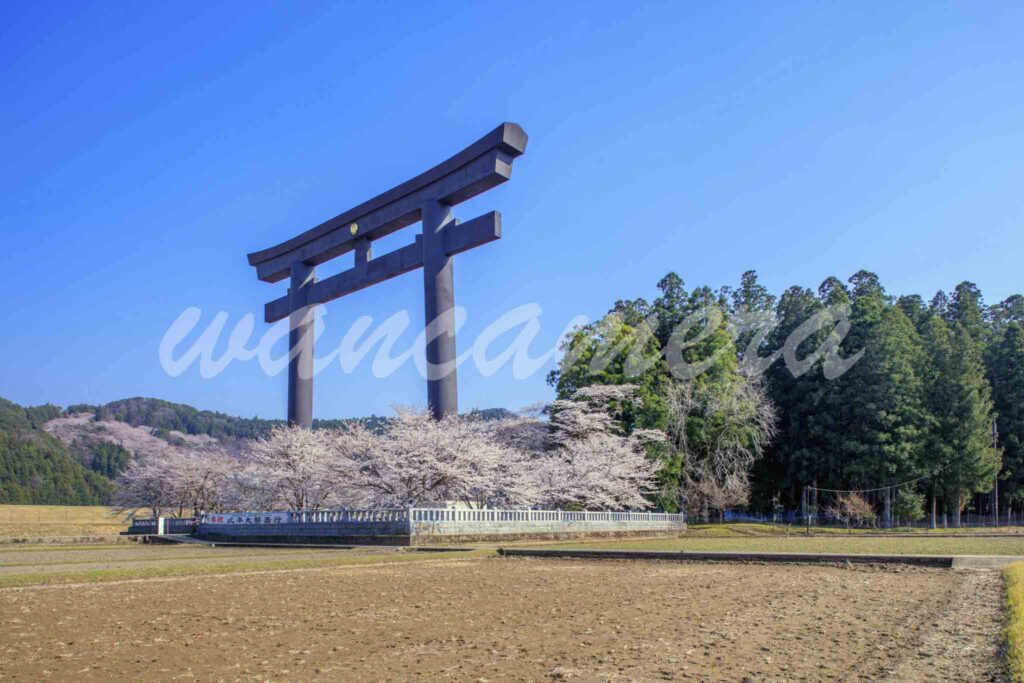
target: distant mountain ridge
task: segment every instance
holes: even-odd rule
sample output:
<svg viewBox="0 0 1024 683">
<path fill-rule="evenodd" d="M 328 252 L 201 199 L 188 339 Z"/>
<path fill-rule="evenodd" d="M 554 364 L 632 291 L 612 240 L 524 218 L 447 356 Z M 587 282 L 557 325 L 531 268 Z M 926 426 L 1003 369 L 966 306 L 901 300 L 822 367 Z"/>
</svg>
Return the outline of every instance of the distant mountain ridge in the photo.
<svg viewBox="0 0 1024 683">
<path fill-rule="evenodd" d="M 218 412 L 198 409 L 186 404 L 175 403 L 155 398 L 134 397 L 115 401 L 101 405 L 78 404 L 69 406 L 63 414 L 93 413 L 99 421 L 119 421 L 135 426 L 147 426 L 157 430 L 157 436 L 165 436 L 164 432 L 179 432 L 193 436 L 206 435 L 220 440 L 231 439 L 253 439 L 263 437 L 274 427 L 286 424 L 285 420 L 237 417 Z M 313 419 L 313 429 L 324 429 L 337 428 L 347 423 L 360 422 L 372 430 L 384 425 L 389 418 L 372 414 L 368 417 L 337 419 Z M 471 411 L 485 419 L 497 419 L 513 414 L 502 407 Z"/>
<path fill-rule="evenodd" d="M 205 435 L 220 439 L 227 438 L 253 439 L 265 435 L 272 427 L 285 423 L 281 420 L 237 417 L 218 412 L 198 409 L 190 405 L 171 402 L 157 398 L 133 397 L 99 405 L 79 404 L 68 406 L 65 414 L 93 413 L 98 421 L 120 421 L 136 427 L 147 426 L 162 432 L 180 432 L 192 435 Z"/>
</svg>

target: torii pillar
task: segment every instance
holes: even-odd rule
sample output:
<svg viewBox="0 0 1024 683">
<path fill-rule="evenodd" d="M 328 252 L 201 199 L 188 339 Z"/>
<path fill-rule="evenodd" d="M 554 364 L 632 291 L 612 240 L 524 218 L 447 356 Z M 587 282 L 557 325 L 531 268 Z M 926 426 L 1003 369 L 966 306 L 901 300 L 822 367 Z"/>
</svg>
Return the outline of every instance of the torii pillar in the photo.
<svg viewBox="0 0 1024 683">
<path fill-rule="evenodd" d="M 455 365 L 457 356 L 454 320 L 454 295 L 453 256 L 446 251 L 444 227 L 451 222 L 451 207 L 436 201 L 424 204 L 422 211 L 424 263 L 423 267 L 424 279 L 425 326 L 427 330 L 425 356 L 427 367 L 428 404 L 434 417 L 438 419 L 458 413 L 457 370 Z"/>
<path fill-rule="evenodd" d="M 311 285 L 316 282 L 315 267 L 298 262 L 291 266 L 289 294 L 289 345 L 287 418 L 289 424 L 312 428 L 314 349 L 314 307 L 306 304 Z"/>
</svg>

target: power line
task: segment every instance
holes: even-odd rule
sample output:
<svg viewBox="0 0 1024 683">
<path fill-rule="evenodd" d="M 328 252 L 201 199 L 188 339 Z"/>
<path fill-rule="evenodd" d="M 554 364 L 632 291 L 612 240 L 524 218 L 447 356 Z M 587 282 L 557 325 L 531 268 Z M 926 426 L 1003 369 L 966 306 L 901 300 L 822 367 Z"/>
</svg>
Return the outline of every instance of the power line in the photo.
<svg viewBox="0 0 1024 683">
<path fill-rule="evenodd" d="M 812 487 L 819 491 L 838 493 L 867 493 L 883 491 L 915 483 L 933 476 L 937 475 L 946 469 L 958 463 L 962 459 L 966 457 L 966 454 L 962 454 L 957 458 L 934 471 L 916 478 L 899 483 L 881 487 L 868 489 L 840 490 L 835 489 L 819 488 L 812 485 Z"/>
<path fill-rule="evenodd" d="M 892 485 L 869 489 L 841 490 L 816 487 L 812 485 L 813 488 L 819 491 L 838 493 L 867 493 L 883 491 L 915 483 L 938 474 L 949 465 L 947 465 L 938 470 L 911 480 Z"/>
</svg>

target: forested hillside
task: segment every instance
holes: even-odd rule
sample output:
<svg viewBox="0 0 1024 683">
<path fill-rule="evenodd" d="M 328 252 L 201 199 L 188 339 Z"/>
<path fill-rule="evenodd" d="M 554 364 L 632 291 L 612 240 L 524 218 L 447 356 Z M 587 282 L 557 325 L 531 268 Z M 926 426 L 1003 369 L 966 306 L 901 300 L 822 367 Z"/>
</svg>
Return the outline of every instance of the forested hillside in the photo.
<svg viewBox="0 0 1024 683">
<path fill-rule="evenodd" d="M 710 397 L 703 407 L 687 407 L 675 445 L 654 455 L 665 460 L 663 505 L 671 508 L 678 493 L 702 499 L 705 509 L 750 504 L 760 511 L 800 508 L 805 487 L 824 489 L 885 489 L 912 480 L 919 480 L 899 489 L 899 501 L 913 518 L 933 501 L 955 519 L 966 506 L 988 513 L 998 472 L 1000 508 L 1024 503 L 1024 297 L 1018 294 L 988 306 L 974 283 L 960 282 L 950 294 L 891 296 L 874 273 L 859 271 L 845 282 L 831 276 L 815 291 L 795 285 L 777 296 L 762 286 L 753 270 L 744 274 L 739 287 L 685 289 L 682 279 L 672 272 L 658 283 L 661 295 L 651 303 L 643 299 L 617 301 L 604 319 L 580 329 L 566 346 L 567 358 L 549 380 L 561 398 L 588 384 L 639 383 L 645 396 L 645 409 L 631 418 L 634 426 L 672 430 L 674 397 L 681 392 Z M 777 432 L 768 444 L 754 444 L 742 432 L 744 421 L 751 424 L 755 401 L 748 401 L 738 430 L 725 430 L 737 393 L 733 387 L 749 378 L 764 389 L 777 418 Z M 763 455 L 744 471 L 714 459 L 723 437 Z M 693 463 L 714 462 L 720 475 L 693 475 Z M 670 370 L 672 359 L 700 372 L 681 377 Z M 998 448 L 994 448 L 993 420 L 998 430 Z"/>
<path fill-rule="evenodd" d="M 22 407 L 0 397 L 0 503 L 96 505 L 110 502 L 116 479 L 139 452 L 160 452 L 160 446 L 205 447 L 216 443 L 235 453 L 245 447 L 247 442 L 267 435 L 272 427 L 283 425 L 285 421 L 237 417 L 153 398 L 129 398 L 102 405 L 75 404 L 65 410 L 53 405 Z M 371 430 L 378 430 L 387 418 L 372 416 L 354 419 Z M 314 429 L 335 428 L 350 420 L 314 420 Z M 487 418 L 507 415 L 503 408 L 480 411 Z"/>
<path fill-rule="evenodd" d="M 60 415 L 62 410 L 53 405 L 25 408 L 0 398 L 0 503 L 96 505 L 108 503 L 113 492 L 113 485 L 110 479 L 82 464 L 80 457 L 60 441 L 41 429 L 46 421 Z M 103 465 L 109 472 L 116 466 L 111 464 L 112 448 L 102 457 Z"/>
</svg>

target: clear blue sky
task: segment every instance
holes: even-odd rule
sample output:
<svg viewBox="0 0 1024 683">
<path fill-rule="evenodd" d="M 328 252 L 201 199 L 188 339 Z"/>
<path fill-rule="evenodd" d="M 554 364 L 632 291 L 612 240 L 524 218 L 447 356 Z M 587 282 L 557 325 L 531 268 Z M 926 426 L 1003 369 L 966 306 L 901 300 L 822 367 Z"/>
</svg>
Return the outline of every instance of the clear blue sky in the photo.
<svg viewBox="0 0 1024 683">
<path fill-rule="evenodd" d="M 535 302 L 544 310 L 534 353 L 549 347 L 573 315 L 601 316 L 617 298 L 654 297 L 657 279 L 675 269 L 689 286 L 735 284 L 741 272 L 753 267 L 773 292 L 868 268 L 878 273 L 889 292 L 931 294 L 967 278 L 977 283 L 991 303 L 1021 290 L 1024 247 L 1024 5 L 1013 3 L 663 3 L 640 6 L 618 2 L 572 7 L 567 3 L 4 3 L 0 17 L 0 395 L 23 404 L 97 402 L 144 394 L 246 416 L 283 417 L 286 377 L 266 377 L 255 362 L 236 364 L 211 381 L 194 369 L 169 378 L 158 363 L 157 346 L 168 325 L 189 305 L 237 318 L 284 293 L 285 285 L 258 282 L 244 255 L 283 240 L 433 165 L 505 120 L 520 122 L 531 138 L 511 182 L 455 210 L 464 219 L 495 208 L 505 215 L 504 239 L 457 258 L 455 295 L 470 313 L 464 339 L 513 306 Z M 424 403 L 424 383 L 411 365 L 388 379 L 374 380 L 367 364 L 349 376 L 336 368 L 317 377 L 316 416 L 325 418 L 387 412 L 391 403 Z M 415 321 L 422 319 L 422 278 L 413 273 L 329 305 L 324 347 L 335 348 L 349 320 L 408 308 Z M 460 373 L 460 407 L 516 406 L 551 398 L 542 373 L 519 382 L 508 368 L 486 379 L 469 366 Z"/>
</svg>

